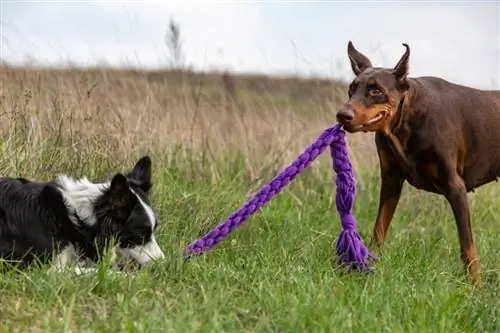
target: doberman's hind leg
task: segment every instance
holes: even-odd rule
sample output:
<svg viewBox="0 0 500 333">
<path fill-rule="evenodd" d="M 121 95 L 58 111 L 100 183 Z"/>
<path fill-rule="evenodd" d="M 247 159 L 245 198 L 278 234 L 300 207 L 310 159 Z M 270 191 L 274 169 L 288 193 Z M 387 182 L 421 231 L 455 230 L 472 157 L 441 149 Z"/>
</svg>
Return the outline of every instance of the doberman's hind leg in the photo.
<svg viewBox="0 0 500 333">
<path fill-rule="evenodd" d="M 460 246 L 461 259 L 474 285 L 481 285 L 481 270 L 473 237 L 470 219 L 470 212 L 467 197 L 467 191 L 464 181 L 453 167 L 447 176 L 444 190 L 444 194 L 452 209 L 455 218 Z"/>
</svg>

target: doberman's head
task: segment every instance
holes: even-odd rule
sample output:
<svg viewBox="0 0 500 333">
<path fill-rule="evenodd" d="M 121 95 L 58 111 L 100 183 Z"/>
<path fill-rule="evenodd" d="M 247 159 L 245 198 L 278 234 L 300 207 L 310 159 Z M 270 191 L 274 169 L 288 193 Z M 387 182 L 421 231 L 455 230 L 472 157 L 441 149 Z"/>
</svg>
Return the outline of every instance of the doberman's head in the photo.
<svg viewBox="0 0 500 333">
<path fill-rule="evenodd" d="M 406 44 L 402 45 L 407 49 L 401 58 L 394 68 L 385 68 L 373 67 L 371 61 L 364 55 L 355 49 L 352 42 L 349 41 L 347 50 L 352 70 L 357 77 L 350 83 L 348 93 L 349 99 L 338 111 L 336 116 L 338 121 L 344 128 L 348 132 L 352 133 L 361 131 L 368 132 L 372 132 L 379 131 L 386 132 L 390 131 L 391 120 L 396 113 L 399 105 L 405 93 L 409 88 L 407 77 L 409 69 L 409 65 L 410 47 Z"/>
</svg>

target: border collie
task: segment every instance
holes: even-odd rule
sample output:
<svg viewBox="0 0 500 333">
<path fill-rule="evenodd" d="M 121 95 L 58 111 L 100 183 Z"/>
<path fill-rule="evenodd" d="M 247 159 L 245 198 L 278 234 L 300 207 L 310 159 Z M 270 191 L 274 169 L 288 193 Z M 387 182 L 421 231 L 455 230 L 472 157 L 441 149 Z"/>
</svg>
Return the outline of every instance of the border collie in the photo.
<svg viewBox="0 0 500 333">
<path fill-rule="evenodd" d="M 93 183 L 86 178 L 74 179 L 66 175 L 59 175 L 53 182 L 38 182 L 22 178 L 0 177 L 0 261 L 17 263 L 20 267 L 26 267 L 34 262 L 55 264 L 52 269 L 60 269 L 71 265 L 100 261 L 107 247 L 113 240 L 116 244 L 112 251 L 112 262 L 118 255 L 142 266 L 153 260 L 163 259 L 164 255 L 155 238 L 154 233 L 158 224 L 150 204 L 149 193 L 152 186 L 151 177 L 151 160 L 149 156 L 144 156 L 137 162 L 132 170 L 125 174 L 117 172 L 111 180 L 103 183 Z M 79 273 L 89 270 L 76 267 Z"/>
</svg>

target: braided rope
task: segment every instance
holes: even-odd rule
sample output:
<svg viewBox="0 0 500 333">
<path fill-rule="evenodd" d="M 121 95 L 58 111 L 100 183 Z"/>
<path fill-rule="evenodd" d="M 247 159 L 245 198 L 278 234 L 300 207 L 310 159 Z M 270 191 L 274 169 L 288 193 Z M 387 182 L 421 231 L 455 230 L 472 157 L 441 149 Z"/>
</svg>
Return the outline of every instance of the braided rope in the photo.
<svg viewBox="0 0 500 333">
<path fill-rule="evenodd" d="M 356 194 L 356 182 L 351 162 L 348 155 L 347 144 L 345 140 L 345 132 L 339 128 L 338 133 L 338 140 L 330 144 L 330 153 L 332 160 L 333 168 L 336 175 L 336 206 L 340 219 L 342 230 L 336 243 L 336 253 L 338 257 L 338 263 L 340 266 L 345 265 L 349 269 L 356 269 L 362 271 L 371 271 L 368 261 L 377 259 L 375 255 L 370 252 L 363 243 L 356 229 L 356 220 L 352 212 Z"/>
<path fill-rule="evenodd" d="M 259 209 L 265 205 L 275 196 L 279 193 L 320 155 L 329 146 L 336 178 L 336 205 L 342 227 L 342 231 L 336 244 L 336 251 L 339 265 L 346 265 L 349 269 L 370 270 L 368 259 L 377 259 L 367 249 L 356 230 L 356 220 L 352 213 L 356 191 L 356 184 L 351 163 L 349 159 L 345 139 L 345 133 L 339 124 L 325 130 L 310 147 L 300 154 L 298 158 L 267 184 L 262 187 L 252 198 L 242 205 L 240 209 L 233 213 L 222 223 L 218 225 L 201 238 L 193 242 L 186 247 L 185 254 L 188 258 L 193 255 L 198 255 L 208 251 L 234 231 L 247 220 Z"/>
</svg>

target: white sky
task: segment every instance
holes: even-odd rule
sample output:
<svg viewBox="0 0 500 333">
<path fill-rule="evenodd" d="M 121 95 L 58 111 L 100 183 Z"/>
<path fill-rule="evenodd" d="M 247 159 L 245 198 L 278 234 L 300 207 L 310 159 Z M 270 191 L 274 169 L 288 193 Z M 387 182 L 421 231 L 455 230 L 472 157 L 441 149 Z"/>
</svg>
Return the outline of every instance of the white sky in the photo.
<svg viewBox="0 0 500 333">
<path fill-rule="evenodd" d="M 163 38 L 171 16 L 180 24 L 186 63 L 200 69 L 218 68 L 249 72 L 312 74 L 348 79 L 352 78 L 346 51 L 347 42 L 350 38 L 357 48 L 370 57 L 375 65 L 393 66 L 405 50 L 400 43 L 407 42 L 411 48 L 411 76 L 430 75 L 440 76 L 455 82 L 482 88 L 500 88 L 500 0 L 478 1 L 417 1 L 401 3 L 394 1 L 242 1 L 183 0 L 153 1 L 46 1 L 0 0 L 1 7 L 0 16 L 0 58 L 13 63 L 21 63 L 29 58 L 43 64 L 60 64 L 69 63 L 91 65 L 103 59 L 113 65 L 129 64 L 151 68 L 166 65 L 168 52 Z"/>
</svg>

